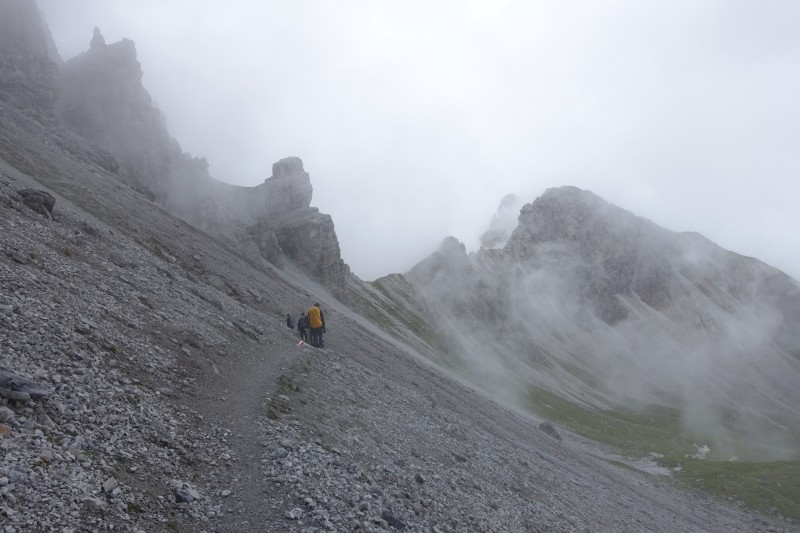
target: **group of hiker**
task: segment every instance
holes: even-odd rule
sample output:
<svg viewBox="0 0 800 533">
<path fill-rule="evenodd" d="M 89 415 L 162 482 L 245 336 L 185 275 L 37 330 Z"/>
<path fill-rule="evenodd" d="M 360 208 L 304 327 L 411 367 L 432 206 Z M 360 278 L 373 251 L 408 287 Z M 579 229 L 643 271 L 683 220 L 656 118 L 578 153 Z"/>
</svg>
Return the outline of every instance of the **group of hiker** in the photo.
<svg viewBox="0 0 800 533">
<path fill-rule="evenodd" d="M 314 305 L 309 309 L 307 314 L 303 312 L 297 321 L 297 330 L 302 341 L 307 342 L 312 346 L 318 348 L 324 348 L 324 342 L 323 335 L 326 331 L 324 315 L 318 303 L 314 303 Z M 294 322 L 290 314 L 287 314 L 287 327 L 294 329 Z"/>
</svg>

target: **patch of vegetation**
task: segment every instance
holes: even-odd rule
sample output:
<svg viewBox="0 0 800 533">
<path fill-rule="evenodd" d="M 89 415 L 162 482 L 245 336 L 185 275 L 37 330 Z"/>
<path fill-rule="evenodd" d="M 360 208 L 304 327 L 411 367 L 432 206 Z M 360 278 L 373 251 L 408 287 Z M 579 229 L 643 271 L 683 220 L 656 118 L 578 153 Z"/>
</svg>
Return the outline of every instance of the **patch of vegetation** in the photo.
<svg viewBox="0 0 800 533">
<path fill-rule="evenodd" d="M 128 512 L 138 513 L 142 513 L 142 509 L 141 505 L 135 502 L 129 502 L 131 501 L 127 502 L 127 508 Z"/>
<path fill-rule="evenodd" d="M 67 257 L 72 257 L 73 253 L 72 252 L 69 248 L 63 248 L 62 250 L 62 254 Z"/>
<path fill-rule="evenodd" d="M 787 517 L 800 521 L 800 460 L 763 462 L 735 461 L 715 461 L 690 458 L 679 462 L 683 468 L 675 477 L 680 483 L 740 502 L 747 506 L 767 514 L 777 511 Z M 673 460 L 667 460 L 665 465 L 676 464 Z"/>
<path fill-rule="evenodd" d="M 397 336 L 394 326 L 381 310 L 372 303 L 372 301 L 362 297 L 357 292 L 353 292 L 350 296 L 352 305 L 354 309 L 358 310 L 361 315 L 367 318 L 383 330 L 395 336 Z"/>
<path fill-rule="evenodd" d="M 580 406 L 544 389 L 536 388 L 530 391 L 530 409 L 537 414 L 572 430 L 579 434 L 598 442 L 612 446 L 625 455 L 641 457 L 652 452 L 664 454 L 676 453 L 681 456 L 696 453 L 696 448 L 680 427 L 680 414 L 677 410 L 663 407 L 654 407 L 638 412 L 612 411 L 603 411 Z"/>
<path fill-rule="evenodd" d="M 169 263 L 176 263 L 177 259 L 170 251 L 168 247 L 156 239 L 151 237 L 148 241 L 144 242 L 140 241 L 139 242 L 150 249 L 155 256 Z"/>
<path fill-rule="evenodd" d="M 292 378 L 282 375 L 277 378 L 278 388 L 278 393 L 285 394 L 290 391 L 293 392 L 300 392 L 300 387 Z"/>
<path fill-rule="evenodd" d="M 199 463 L 194 456 L 195 455 L 190 454 L 186 451 L 182 449 L 178 449 L 177 453 L 183 463 L 189 466 L 195 466 Z"/>
<path fill-rule="evenodd" d="M 284 415 L 290 413 L 292 410 L 289 404 L 286 402 L 276 398 L 271 398 L 267 407 L 267 411 L 266 415 L 268 419 L 275 420 L 279 419 L 280 415 Z"/>
<path fill-rule="evenodd" d="M 559 363 L 561 367 L 572 375 L 579 379 L 590 388 L 595 390 L 599 387 L 598 379 L 590 373 L 568 362 L 564 361 L 564 362 Z"/>
<path fill-rule="evenodd" d="M 140 300 L 139 301 L 145 306 L 151 310 L 154 310 L 155 307 L 153 303 L 149 301 L 146 297 L 141 296 L 137 298 Z"/>
<path fill-rule="evenodd" d="M 697 444 L 706 442 L 702 436 L 690 433 L 681 426 L 679 410 L 663 407 L 652 407 L 641 411 L 613 410 L 599 410 L 568 401 L 547 390 L 535 388 L 530 393 L 528 408 L 533 412 L 566 427 L 580 435 L 615 448 L 623 455 L 638 458 L 650 456 L 660 465 L 672 469 L 675 482 L 691 489 L 702 490 L 722 498 L 736 501 L 764 513 L 779 512 L 787 517 L 800 520 L 800 458 L 786 461 L 723 460 L 710 455 L 708 459 L 697 459 Z M 728 417 L 731 434 L 736 434 L 735 417 Z M 733 449 L 759 451 L 741 443 Z M 800 449 L 800 437 L 793 433 L 795 445 Z"/>
<path fill-rule="evenodd" d="M 287 395 L 291 393 L 299 393 L 301 389 L 298 383 L 288 376 L 282 375 L 277 378 L 277 386 L 276 397 L 270 398 L 266 415 L 270 420 L 277 420 L 281 414 L 289 414 L 292 410 L 290 404 L 289 406 Z"/>
</svg>

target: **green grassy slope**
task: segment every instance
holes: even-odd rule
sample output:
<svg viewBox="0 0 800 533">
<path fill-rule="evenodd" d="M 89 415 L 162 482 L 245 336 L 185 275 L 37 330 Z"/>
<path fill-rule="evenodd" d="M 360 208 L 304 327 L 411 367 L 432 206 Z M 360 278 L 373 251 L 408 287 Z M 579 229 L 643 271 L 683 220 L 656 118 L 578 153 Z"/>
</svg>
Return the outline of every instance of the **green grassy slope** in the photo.
<svg viewBox="0 0 800 533">
<path fill-rule="evenodd" d="M 720 497 L 734 500 L 764 513 L 779 512 L 788 517 L 800 520 L 800 457 L 784 461 L 761 461 L 757 459 L 761 451 L 748 446 L 745 442 L 730 443 L 742 453 L 740 459 L 732 460 L 714 455 L 713 450 L 705 460 L 697 458 L 698 445 L 705 442 L 702 435 L 691 434 L 682 429 L 680 412 L 675 409 L 656 407 L 636 412 L 621 410 L 592 410 L 569 402 L 544 389 L 532 388 L 528 406 L 531 411 L 594 441 L 611 446 L 622 454 L 632 458 L 651 457 L 660 465 L 671 469 L 675 480 L 680 484 L 691 489 L 706 491 Z M 797 431 L 789 436 L 800 450 L 800 436 Z M 730 436 L 739 434 L 736 427 L 730 427 Z"/>
</svg>

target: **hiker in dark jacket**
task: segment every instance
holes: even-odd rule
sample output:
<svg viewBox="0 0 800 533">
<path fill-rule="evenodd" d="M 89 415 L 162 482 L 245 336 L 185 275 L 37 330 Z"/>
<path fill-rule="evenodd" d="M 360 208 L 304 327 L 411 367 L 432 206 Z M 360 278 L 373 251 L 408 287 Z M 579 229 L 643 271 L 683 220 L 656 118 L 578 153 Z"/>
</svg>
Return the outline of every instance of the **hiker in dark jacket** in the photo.
<svg viewBox="0 0 800 533">
<path fill-rule="evenodd" d="M 297 325 L 298 332 L 300 337 L 303 341 L 308 342 L 308 317 L 302 311 L 301 316 L 298 320 Z"/>
<path fill-rule="evenodd" d="M 293 320 L 290 314 L 287 314 L 286 319 L 287 328 L 294 329 L 295 325 Z"/>
</svg>

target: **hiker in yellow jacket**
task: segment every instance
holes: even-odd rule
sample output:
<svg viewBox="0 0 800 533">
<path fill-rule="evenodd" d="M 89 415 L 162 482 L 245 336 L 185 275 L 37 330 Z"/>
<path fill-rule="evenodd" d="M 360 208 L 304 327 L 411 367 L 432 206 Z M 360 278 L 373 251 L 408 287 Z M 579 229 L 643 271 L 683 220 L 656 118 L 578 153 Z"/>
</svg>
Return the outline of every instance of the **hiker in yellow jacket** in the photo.
<svg viewBox="0 0 800 533">
<path fill-rule="evenodd" d="M 310 342 L 313 347 L 324 348 L 323 334 L 325 330 L 325 323 L 324 316 L 319 306 L 319 303 L 315 303 L 309 310 L 307 314 L 308 318 Z"/>
</svg>

